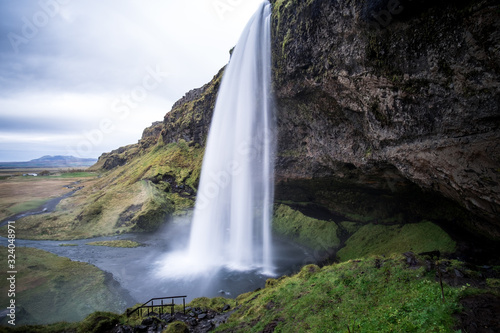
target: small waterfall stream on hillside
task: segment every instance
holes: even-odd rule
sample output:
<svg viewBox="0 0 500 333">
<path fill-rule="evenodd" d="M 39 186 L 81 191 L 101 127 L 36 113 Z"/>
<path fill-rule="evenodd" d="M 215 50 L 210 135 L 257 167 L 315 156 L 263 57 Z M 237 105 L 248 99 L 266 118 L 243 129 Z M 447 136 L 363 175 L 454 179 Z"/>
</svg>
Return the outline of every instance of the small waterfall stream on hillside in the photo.
<svg viewBox="0 0 500 333">
<path fill-rule="evenodd" d="M 196 274 L 209 272 L 221 267 L 231 270 L 241 271 L 258 269 L 264 274 L 272 275 L 273 271 L 270 225 L 274 182 L 274 119 L 271 92 L 271 77 L 270 24 L 271 6 L 266 0 L 259 8 L 245 28 L 233 52 L 230 62 L 225 71 L 219 91 L 207 143 L 192 224 L 189 247 L 186 251 L 169 255 L 165 260 L 159 274 L 170 278 L 174 272 Z"/>
</svg>

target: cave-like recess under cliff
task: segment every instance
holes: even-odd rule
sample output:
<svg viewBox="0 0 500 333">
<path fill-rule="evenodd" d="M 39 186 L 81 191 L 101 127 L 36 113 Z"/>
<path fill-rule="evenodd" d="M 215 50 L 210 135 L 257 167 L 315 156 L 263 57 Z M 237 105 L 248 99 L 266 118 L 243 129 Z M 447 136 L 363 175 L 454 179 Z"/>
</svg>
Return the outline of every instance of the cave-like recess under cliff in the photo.
<svg viewBox="0 0 500 333">
<path fill-rule="evenodd" d="M 276 202 L 289 204 L 310 216 L 328 220 L 337 218 L 366 223 L 414 223 L 428 218 L 439 223 L 450 231 L 467 231 L 496 241 L 500 241 L 500 79 L 500 6 L 496 1 L 364 0 L 272 0 L 272 71 L 276 108 L 278 148 L 276 163 Z M 98 165 L 107 169 L 122 165 L 159 142 L 166 144 L 183 140 L 191 145 L 204 144 L 207 134 L 223 69 L 207 85 L 189 92 L 174 105 L 162 121 L 145 130 L 139 144 L 103 155 Z"/>
</svg>

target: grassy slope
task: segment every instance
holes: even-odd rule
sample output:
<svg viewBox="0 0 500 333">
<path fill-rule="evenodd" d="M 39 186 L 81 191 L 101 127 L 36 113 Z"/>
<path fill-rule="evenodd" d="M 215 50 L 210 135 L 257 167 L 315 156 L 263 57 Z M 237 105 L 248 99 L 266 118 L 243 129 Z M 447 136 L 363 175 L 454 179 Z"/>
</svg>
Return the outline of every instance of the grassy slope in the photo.
<svg viewBox="0 0 500 333">
<path fill-rule="evenodd" d="M 72 261 L 38 249 L 20 247 L 16 249 L 16 294 L 15 299 L 18 313 L 22 312 L 16 319 L 17 324 L 25 324 L 30 321 L 38 323 L 47 323 L 70 319 L 74 321 L 81 320 L 94 311 L 105 310 L 117 311 L 126 304 L 107 287 L 105 273 L 94 266 L 84 263 Z M 2 295 L 7 295 L 8 285 L 7 279 L 0 279 L 0 291 Z M 7 258 L 7 247 L 0 247 L 0 252 L 3 258 Z M 1 304 L 2 308 L 6 308 L 9 299 L 2 297 Z"/>
<path fill-rule="evenodd" d="M 39 239 L 71 239 L 84 238 L 132 231 L 151 230 L 155 228 L 166 219 L 168 215 L 176 213 L 193 206 L 194 201 L 182 193 L 175 193 L 162 178 L 171 177 L 176 183 L 190 188 L 194 191 L 199 178 L 203 153 L 203 148 L 196 146 L 190 146 L 182 141 L 173 144 L 155 146 L 130 161 L 125 165 L 114 169 L 104 174 L 99 178 L 82 183 L 84 188 L 71 197 L 64 200 L 59 204 L 56 211 L 52 213 L 27 217 L 19 220 L 16 225 L 18 238 Z"/>
<path fill-rule="evenodd" d="M 320 268 L 314 265 L 305 266 L 297 275 L 276 280 L 268 280 L 264 289 L 239 296 L 237 300 L 241 306 L 230 318 L 229 323 L 220 327 L 217 332 L 259 332 L 274 327 L 276 332 L 454 332 L 455 321 L 453 315 L 459 308 L 459 298 L 466 292 L 466 288 L 454 288 L 444 285 L 446 302 L 442 302 L 440 284 L 435 279 L 435 271 L 426 272 L 425 268 L 408 268 L 403 258 L 399 256 L 387 257 L 374 257 L 327 266 Z"/>
</svg>

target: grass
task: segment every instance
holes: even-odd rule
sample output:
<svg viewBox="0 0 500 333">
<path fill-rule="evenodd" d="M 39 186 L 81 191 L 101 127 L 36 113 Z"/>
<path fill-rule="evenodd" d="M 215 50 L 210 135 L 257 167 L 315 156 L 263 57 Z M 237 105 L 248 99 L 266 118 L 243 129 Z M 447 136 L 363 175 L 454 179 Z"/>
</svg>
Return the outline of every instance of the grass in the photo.
<svg viewBox="0 0 500 333">
<path fill-rule="evenodd" d="M 336 223 L 329 221 L 320 220 L 309 217 L 294 209 L 284 204 L 281 204 L 276 206 L 274 213 L 273 224 L 273 229 L 278 233 L 286 236 L 301 244 L 309 247 L 313 249 L 323 250 L 340 246 L 340 241 L 337 235 L 338 227 Z"/>
<path fill-rule="evenodd" d="M 0 220 L 15 214 L 38 207 L 51 198 L 59 197 L 69 192 L 71 190 L 65 187 L 80 179 L 78 178 L 35 177 L 18 177 L 16 176 L 0 181 Z"/>
<path fill-rule="evenodd" d="M 63 173 L 59 176 L 57 177 L 64 178 L 87 178 L 96 177 L 97 175 L 97 173 L 93 172 L 86 172 L 80 171 L 82 172 L 67 172 Z"/>
<path fill-rule="evenodd" d="M 236 305 L 236 301 L 233 299 L 229 299 L 222 297 L 206 298 L 208 297 L 199 297 L 201 298 L 196 298 L 191 301 L 187 306 L 192 308 L 196 308 L 209 309 L 218 312 L 222 312 L 225 305 L 230 305 L 232 309 Z"/>
<path fill-rule="evenodd" d="M 395 253 L 402 253 L 408 251 L 412 251 L 418 253 L 438 250 L 444 253 L 451 253 L 455 251 L 456 243 L 441 228 L 429 221 L 424 221 L 415 224 L 397 225 L 381 225 L 369 224 L 362 227 L 347 240 L 344 247 L 338 251 L 337 255 L 339 260 L 344 261 L 351 259 L 361 258 L 370 255 L 389 255 Z"/>
<path fill-rule="evenodd" d="M 50 199 L 36 199 L 34 200 L 28 201 L 13 205 L 13 206 L 9 207 L 9 211 L 13 214 L 17 214 L 26 211 L 35 209 L 41 206 L 49 200 Z"/>
<path fill-rule="evenodd" d="M 19 316 L 15 319 L 17 324 L 41 323 L 46 324 L 64 320 L 69 321 L 78 321 L 83 319 L 92 312 L 105 309 L 119 311 L 124 304 L 121 298 L 108 289 L 105 273 L 90 264 L 72 261 L 38 249 L 21 247 L 16 247 L 16 294 L 15 298 Z M 1 295 L 7 295 L 8 283 L 7 279 L 0 279 L 0 291 Z M 0 301 L 0 307 L 5 308 L 10 300 L 6 297 L 2 297 Z M 0 247 L 1 256 L 7 259 L 7 247 Z"/>
<path fill-rule="evenodd" d="M 260 332 L 274 328 L 274 332 L 454 332 L 453 328 L 455 324 L 454 313 L 460 309 L 459 298 L 464 292 L 464 288 L 455 288 L 445 285 L 443 289 L 446 297 L 446 302 L 442 302 L 439 282 L 435 281 L 435 271 L 427 272 L 424 267 L 409 269 L 401 256 L 393 256 L 389 258 L 374 257 L 327 266 L 320 268 L 315 265 L 307 265 L 296 275 L 275 280 L 268 280 L 264 289 L 241 295 L 236 299 L 241 307 L 230 317 L 228 323 L 219 327 L 216 332 L 231 332 L 235 331 Z"/>
<path fill-rule="evenodd" d="M 87 245 L 98 246 L 112 247 L 123 248 L 134 248 L 139 247 L 142 245 L 139 243 L 134 241 L 126 240 L 114 240 L 112 241 L 98 241 L 87 243 Z"/>
</svg>

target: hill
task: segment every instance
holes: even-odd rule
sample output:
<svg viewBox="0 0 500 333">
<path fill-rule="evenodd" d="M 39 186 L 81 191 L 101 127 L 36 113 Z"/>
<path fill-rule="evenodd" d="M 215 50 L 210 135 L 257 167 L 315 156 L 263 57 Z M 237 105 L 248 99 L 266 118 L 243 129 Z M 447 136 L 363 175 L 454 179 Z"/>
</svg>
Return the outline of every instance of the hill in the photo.
<svg viewBox="0 0 500 333">
<path fill-rule="evenodd" d="M 0 162 L 0 169 L 23 168 L 64 168 L 83 167 L 87 167 L 91 166 L 97 162 L 97 159 L 91 158 L 80 158 L 72 156 L 60 156 L 62 155 L 52 156 L 47 155 L 42 157 L 28 161 L 24 162 Z"/>
</svg>

